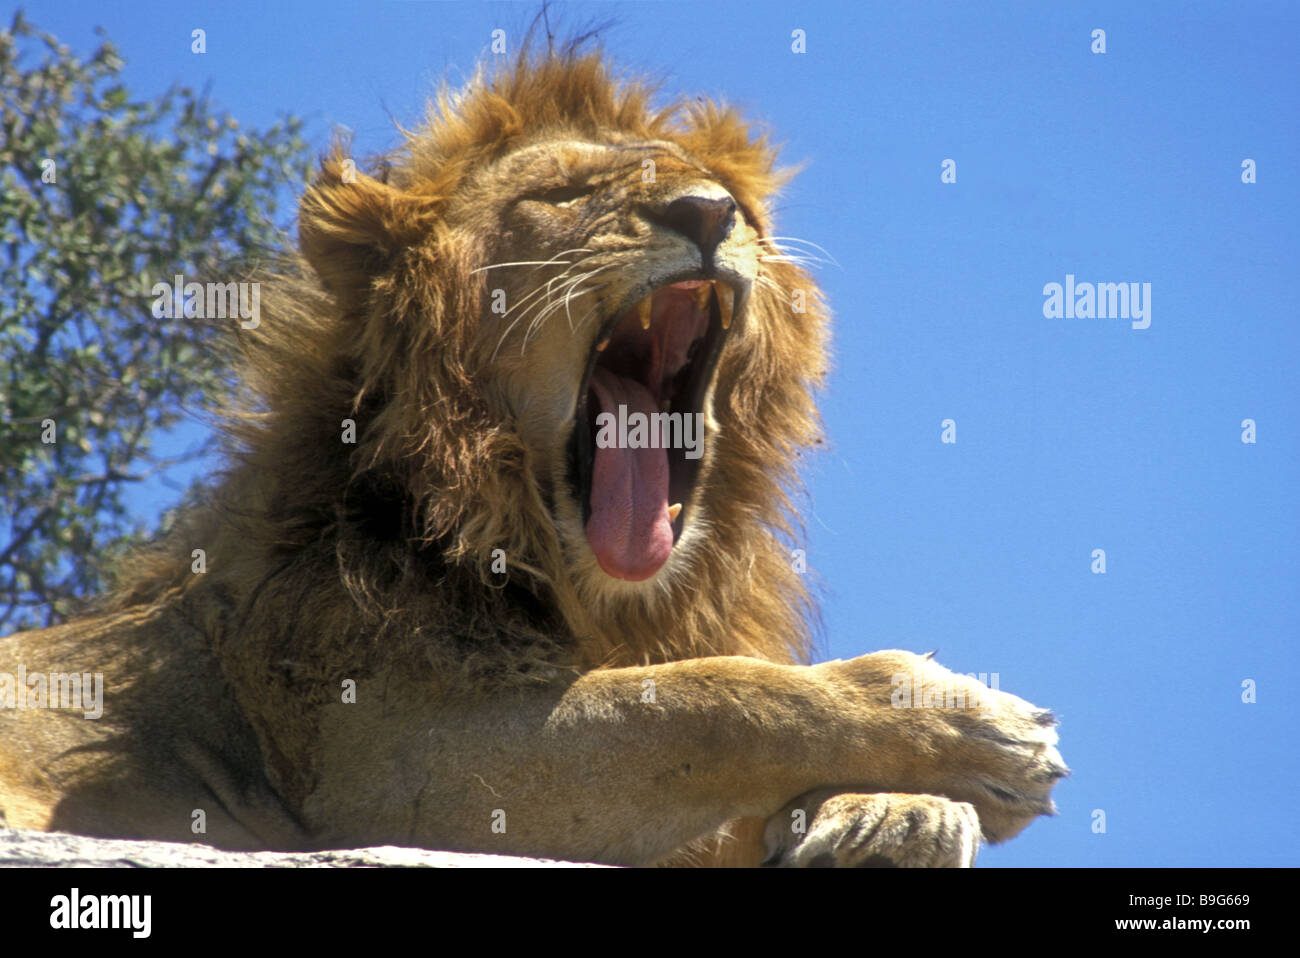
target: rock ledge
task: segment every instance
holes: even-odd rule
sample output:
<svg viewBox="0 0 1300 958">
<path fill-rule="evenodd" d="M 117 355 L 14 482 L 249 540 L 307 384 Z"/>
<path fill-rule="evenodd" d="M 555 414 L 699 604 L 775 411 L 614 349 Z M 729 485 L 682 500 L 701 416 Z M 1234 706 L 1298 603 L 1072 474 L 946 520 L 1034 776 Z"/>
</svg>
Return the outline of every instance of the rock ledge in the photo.
<svg viewBox="0 0 1300 958">
<path fill-rule="evenodd" d="M 347 868 L 362 867 L 505 868 L 570 867 L 603 867 L 598 865 L 496 855 L 447 852 L 392 846 L 313 852 L 226 852 L 201 844 L 101 839 L 63 833 L 48 833 L 0 828 L 0 867 L 97 867 L 110 868 L 155 867 L 243 867 L 262 868 L 289 867 Z"/>
</svg>

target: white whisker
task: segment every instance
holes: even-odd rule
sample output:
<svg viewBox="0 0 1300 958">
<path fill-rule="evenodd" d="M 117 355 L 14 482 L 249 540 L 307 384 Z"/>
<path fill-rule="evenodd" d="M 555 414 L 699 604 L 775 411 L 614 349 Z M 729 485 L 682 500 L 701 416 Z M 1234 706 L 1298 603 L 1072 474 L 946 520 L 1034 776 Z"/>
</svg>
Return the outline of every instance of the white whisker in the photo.
<svg viewBox="0 0 1300 958">
<path fill-rule="evenodd" d="M 540 298 L 528 305 L 510 326 L 506 333 L 531 313 L 537 310 L 537 315 L 530 322 L 525 334 L 521 348 L 522 353 L 539 319 L 553 304 L 553 288 L 556 283 L 564 282 L 568 285 L 575 281 L 567 278 L 574 268 L 570 267 L 559 275 L 537 288 L 511 310 L 520 306 L 528 300 L 542 294 Z"/>
<path fill-rule="evenodd" d="M 558 252 L 548 260 L 522 261 L 494 264 L 477 268 L 471 271 L 471 275 L 482 271 L 506 267 L 531 265 L 535 266 L 556 265 L 568 265 L 568 261 L 560 261 L 560 257 L 576 253 L 589 253 L 593 251 L 586 248 L 574 248 Z"/>
<path fill-rule="evenodd" d="M 471 275 L 490 270 L 502 268 L 531 265 L 542 266 L 554 264 L 559 265 L 569 265 L 569 261 L 546 260 L 548 261 L 522 261 L 493 264 L 477 268 L 471 271 Z"/>
<path fill-rule="evenodd" d="M 571 285 L 568 293 L 565 298 L 565 309 L 571 333 L 576 333 L 569 307 L 569 300 L 573 293 L 574 285 Z M 610 263 L 600 267 L 586 274 L 580 278 L 579 282 L 592 277 L 615 264 Z M 585 295 L 585 291 L 579 295 Z"/>
<path fill-rule="evenodd" d="M 540 284 L 509 308 L 502 318 L 504 319 L 517 309 L 523 308 L 531 300 L 540 295 L 549 296 L 551 288 L 554 283 L 565 280 L 574 267 L 570 266 L 544 284 Z M 537 304 L 535 303 L 527 307 L 530 309 Z"/>
<path fill-rule="evenodd" d="M 761 237 L 758 241 L 782 252 L 807 256 L 808 254 L 802 251 L 797 251 L 784 246 L 785 243 L 801 244 L 802 246 L 809 247 L 823 254 L 826 258 L 818 257 L 809 257 L 808 262 L 827 262 L 839 268 L 843 268 L 829 251 L 814 242 L 797 237 L 781 236 Z"/>
<path fill-rule="evenodd" d="M 768 255 L 759 257 L 760 262 L 771 263 L 789 263 L 803 266 L 813 264 L 820 261 L 805 257 L 795 256 L 784 254 L 778 255 Z"/>
<path fill-rule="evenodd" d="M 543 307 L 532 321 L 525 335 L 523 345 L 525 346 L 536 329 L 540 327 L 551 314 L 563 306 L 567 314 L 571 332 L 575 332 L 569 307 L 570 300 L 582 283 L 604 270 L 609 268 L 616 264 L 609 263 L 578 276 L 565 285 L 562 291 L 555 294 L 556 298 Z M 588 289 L 578 291 L 577 295 L 582 296 L 595 290 Z"/>
<path fill-rule="evenodd" d="M 575 266 L 571 261 L 561 261 L 560 257 L 576 253 L 591 253 L 589 248 L 572 248 L 560 251 L 546 261 L 522 261 L 518 264 L 496 264 L 501 266 L 510 265 L 534 265 L 533 272 L 547 265 L 565 265 L 565 269 L 545 286 L 536 287 L 508 309 L 502 317 L 504 321 L 517 309 L 524 307 L 544 290 L 548 290 L 553 283 L 563 279 Z M 493 351 L 491 359 L 495 361 L 501 347 L 520 320 L 526 315 L 531 307 L 528 307 L 513 321 L 506 328 Z M 496 267 L 483 267 L 487 269 Z"/>
</svg>

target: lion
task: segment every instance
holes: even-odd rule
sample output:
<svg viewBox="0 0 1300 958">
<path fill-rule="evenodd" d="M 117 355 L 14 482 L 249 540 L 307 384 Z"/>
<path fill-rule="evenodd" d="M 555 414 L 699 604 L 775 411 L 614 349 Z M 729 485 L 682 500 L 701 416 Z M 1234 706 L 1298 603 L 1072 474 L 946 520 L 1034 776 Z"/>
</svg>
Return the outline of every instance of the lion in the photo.
<svg viewBox="0 0 1300 958">
<path fill-rule="evenodd" d="M 462 90 L 444 91 L 397 151 L 361 171 L 339 141 L 300 200 L 297 250 L 262 276 L 261 321 L 232 331 L 242 385 L 225 415 L 230 458 L 207 498 L 186 511 L 166 538 L 137 556 L 113 591 L 80 619 L 0 640 L 0 672 L 25 673 L 0 710 L 0 814 L 9 826 L 120 838 L 197 841 L 232 850 L 305 850 L 389 844 L 620 864 L 971 866 L 981 842 L 1004 842 L 1053 809 L 1050 790 L 1065 773 L 1052 714 L 903 650 L 812 664 L 813 601 L 796 560 L 798 463 L 823 440 L 815 402 L 827 368 L 829 308 L 798 253 L 775 232 L 772 200 L 790 179 L 768 137 L 733 107 L 700 97 L 662 106 L 646 81 L 617 74 L 600 51 L 575 43 L 480 70 Z M 103 674 L 103 716 L 92 722 L 65 701 L 39 701 L 31 675 Z M 923 707 L 896 708 L 899 683 L 949 690 Z"/>
</svg>

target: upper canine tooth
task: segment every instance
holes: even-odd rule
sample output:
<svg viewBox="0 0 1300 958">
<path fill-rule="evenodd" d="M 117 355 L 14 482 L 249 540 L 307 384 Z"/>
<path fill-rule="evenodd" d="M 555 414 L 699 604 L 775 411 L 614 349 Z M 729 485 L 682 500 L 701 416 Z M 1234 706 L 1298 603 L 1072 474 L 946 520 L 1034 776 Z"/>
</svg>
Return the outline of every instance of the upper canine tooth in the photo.
<svg viewBox="0 0 1300 958">
<path fill-rule="evenodd" d="M 714 284 L 710 281 L 702 284 L 696 290 L 697 306 L 702 312 L 708 309 L 709 298 Z"/>
<path fill-rule="evenodd" d="M 642 329 L 647 331 L 651 325 L 652 295 L 646 297 L 638 304 L 637 309 L 638 315 Z"/>
<path fill-rule="evenodd" d="M 717 286 L 720 309 L 722 328 L 725 330 L 729 328 L 732 320 L 734 305 L 734 290 L 726 284 Z"/>
</svg>

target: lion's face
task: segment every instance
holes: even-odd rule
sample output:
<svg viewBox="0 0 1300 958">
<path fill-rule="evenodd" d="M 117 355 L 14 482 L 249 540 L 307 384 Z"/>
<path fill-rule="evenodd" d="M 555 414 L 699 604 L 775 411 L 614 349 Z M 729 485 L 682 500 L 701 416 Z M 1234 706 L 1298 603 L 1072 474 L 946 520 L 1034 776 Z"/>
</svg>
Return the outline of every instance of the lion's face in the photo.
<svg viewBox="0 0 1300 958">
<path fill-rule="evenodd" d="M 710 510 L 702 479 L 712 468 L 719 425 L 712 411 L 712 390 L 719 357 L 729 337 L 743 335 L 747 302 L 759 273 L 760 237 L 742 205 L 705 167 L 674 142 L 610 134 L 606 138 L 549 140 L 520 147 L 484 170 L 466 191 L 464 222 L 497 238 L 480 273 L 486 283 L 479 349 L 485 352 L 484 383 L 491 401 L 510 417 L 533 457 L 533 468 L 580 577 L 642 583 L 671 567 L 674 553 L 702 531 Z M 484 195 L 502 198 L 487 211 L 476 200 Z"/>
<path fill-rule="evenodd" d="M 405 513 L 367 525 L 395 530 L 408 542 L 440 545 L 444 563 L 476 564 L 485 583 L 491 555 L 505 553 L 510 574 L 550 589 L 576 632 L 639 647 L 678 640 L 704 649 L 748 619 L 754 636 L 773 629 L 799 635 L 804 588 L 786 550 L 792 528 L 788 499 L 798 454 L 820 437 L 812 391 L 824 373 L 826 316 L 818 289 L 800 267 L 806 259 L 771 236 L 770 201 L 788 175 L 775 168 L 774 150 L 736 111 L 700 99 L 656 110 L 644 86 L 618 84 L 598 56 L 556 56 L 519 63 L 444 100 L 379 178 L 349 171 L 346 153 L 335 153 L 303 200 L 299 228 L 302 253 L 339 309 L 321 353 L 339 358 L 326 368 L 358 423 L 358 445 L 346 452 L 355 488 L 404 491 Z M 301 404 L 299 380 L 277 381 L 288 360 L 265 377 L 272 403 Z M 336 446 L 336 408 L 326 402 L 321 437 Z"/>
</svg>

